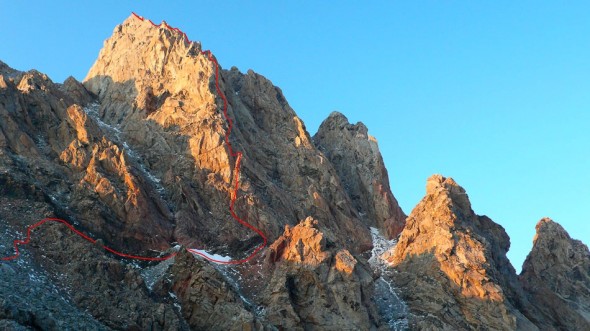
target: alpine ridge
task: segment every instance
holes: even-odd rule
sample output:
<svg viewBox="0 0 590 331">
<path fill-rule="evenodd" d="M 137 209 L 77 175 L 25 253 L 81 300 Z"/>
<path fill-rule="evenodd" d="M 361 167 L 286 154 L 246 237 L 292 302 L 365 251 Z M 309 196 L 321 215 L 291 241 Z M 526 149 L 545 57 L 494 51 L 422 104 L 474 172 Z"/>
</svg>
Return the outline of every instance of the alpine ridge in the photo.
<svg viewBox="0 0 590 331">
<path fill-rule="evenodd" d="M 425 196 L 407 217 L 392 192 L 397 174 L 387 172 L 377 141 L 362 122 L 351 124 L 342 113 L 332 112 L 312 137 L 279 88 L 254 70 L 224 69 L 210 52 L 164 21 L 160 25 L 133 13 L 113 30 L 82 83 L 71 77 L 59 84 L 36 70 L 21 72 L 0 61 L 0 293 L 0 329 L 17 330 L 433 330 L 590 330 L 590 253 L 587 246 L 573 238 L 557 223 L 545 217 L 538 223 L 534 246 L 518 276 L 506 256 L 511 242 L 505 230 L 488 217 L 475 214 L 465 189 L 451 178 L 436 174 L 427 180 Z"/>
</svg>

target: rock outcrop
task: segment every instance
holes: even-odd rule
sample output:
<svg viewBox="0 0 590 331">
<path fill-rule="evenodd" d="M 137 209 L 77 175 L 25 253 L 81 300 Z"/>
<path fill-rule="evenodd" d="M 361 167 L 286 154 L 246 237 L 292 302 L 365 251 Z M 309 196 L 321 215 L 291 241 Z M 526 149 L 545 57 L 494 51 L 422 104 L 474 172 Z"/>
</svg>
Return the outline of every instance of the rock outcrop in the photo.
<svg viewBox="0 0 590 331">
<path fill-rule="evenodd" d="M 30 244 L 21 248 L 21 256 L 12 262 L 0 262 L 0 326 L 3 319 L 28 328 L 46 330 L 81 329 L 99 330 L 124 329 L 134 330 L 149 329 L 161 330 L 166 329 L 188 330 L 188 327 L 167 296 L 155 297 L 148 292 L 139 272 L 138 265 L 127 264 L 104 254 L 101 246 L 102 240 L 93 245 L 71 233 L 63 225 L 49 223 L 33 231 Z M 25 226 L 38 222 L 40 217 L 58 217 L 49 197 L 47 202 L 32 200 L 43 197 L 38 187 L 4 181 L 0 193 L 0 253 L 3 257 L 13 254 L 12 239 L 24 239 L 23 230 Z"/>
<path fill-rule="evenodd" d="M 264 326 L 252 311 L 252 307 L 247 307 L 235 290 L 212 265 L 201 259 L 197 259 L 191 254 L 183 250 L 175 257 L 175 261 L 160 281 L 155 291 L 165 295 L 172 292 L 179 302 L 182 315 L 192 329 L 197 330 L 263 330 Z"/>
<path fill-rule="evenodd" d="M 482 325 L 494 330 L 536 329 L 535 325 L 516 308 L 523 304 L 522 297 L 516 284 L 516 274 L 506 256 L 510 243 L 509 239 L 503 228 L 486 217 L 476 215 L 472 210 L 466 191 L 452 179 L 436 175 L 428 179 L 425 196 L 408 217 L 406 225 L 393 252 L 388 252 L 386 257 L 399 271 L 395 279 L 415 318 L 409 322 L 416 328 L 421 329 L 430 328 L 452 330 L 463 329 L 476 329 Z"/>
<path fill-rule="evenodd" d="M 563 227 L 548 218 L 543 218 L 537 225 L 533 248 L 524 263 L 522 272 L 519 278 L 531 298 L 543 313 L 551 328 L 563 330 L 590 330 L 590 252 L 587 246 L 580 241 L 572 239 Z"/>
<path fill-rule="evenodd" d="M 352 201 L 354 207 L 365 220 L 372 226 L 378 227 L 391 238 L 397 237 L 402 230 L 405 223 L 406 216 L 399 206 L 397 201 L 391 192 L 388 173 L 377 145 L 377 140 L 369 134 L 366 126 L 360 122 L 354 125 L 349 123 L 347 118 L 341 113 L 333 112 L 321 125 L 313 140 L 316 145 L 334 166 L 344 186 Z"/>
<path fill-rule="evenodd" d="M 53 205 L 81 222 L 82 226 L 92 231 L 102 238 L 121 238 L 107 243 L 116 245 L 120 249 L 141 249 L 146 243 L 153 248 L 164 248 L 170 240 L 172 226 L 165 221 L 169 212 L 138 170 L 138 166 L 108 132 L 89 116 L 87 103 L 91 96 L 81 85 L 70 78 L 65 85 L 55 84 L 45 75 L 35 71 L 24 73 L 12 71 L 9 78 L 0 77 L 6 83 L 0 94 L 0 146 L 4 146 L 0 155 L 0 164 L 9 169 L 5 176 L 18 177 L 20 182 L 35 184 Z"/>
<path fill-rule="evenodd" d="M 385 324 L 371 299 L 373 290 L 372 285 L 373 280 L 370 269 L 347 250 L 338 248 L 335 243 L 319 230 L 318 221 L 310 217 L 293 227 L 286 226 L 284 234 L 272 244 L 266 254 L 265 269 L 273 271 L 263 292 L 260 303 L 266 308 L 266 318 L 273 324 L 283 329 L 296 330 L 367 330 L 374 329 Z"/>
<path fill-rule="evenodd" d="M 49 271 L 54 284 L 58 285 L 76 306 L 88 313 L 107 327 L 114 329 L 141 330 L 149 329 L 164 330 L 188 330 L 186 323 L 174 307 L 173 300 L 167 296 L 154 297 L 146 289 L 145 282 L 137 265 L 122 263 L 118 260 L 105 255 L 101 245 L 102 239 L 93 246 L 81 238 L 72 236 L 65 230 L 63 225 L 53 224 L 39 229 L 32 242 L 37 263 Z"/>
<path fill-rule="evenodd" d="M 74 329 L 85 330 L 109 330 L 106 326 L 80 308 L 69 299 L 68 291 L 55 283 L 56 279 L 35 261 L 36 251 L 29 249 L 22 249 L 20 259 L 14 262 L 6 262 L 0 261 L 0 330 L 29 330 L 33 329 L 52 330 Z M 0 182 L 0 253 L 2 257 L 13 254 L 12 240 L 23 235 L 9 225 L 19 222 L 36 222 L 39 215 L 47 215 L 51 207 L 46 203 L 27 200 L 28 193 L 34 193 L 33 189 L 25 185 L 18 187 L 10 194 L 5 190 L 7 182 Z"/>
</svg>

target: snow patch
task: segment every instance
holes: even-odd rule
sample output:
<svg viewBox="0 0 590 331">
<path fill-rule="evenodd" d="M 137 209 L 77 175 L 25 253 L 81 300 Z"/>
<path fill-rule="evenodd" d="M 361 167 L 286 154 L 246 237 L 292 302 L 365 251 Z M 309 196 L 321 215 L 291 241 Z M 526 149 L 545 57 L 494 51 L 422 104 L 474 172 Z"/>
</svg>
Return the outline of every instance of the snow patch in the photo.
<svg viewBox="0 0 590 331">
<path fill-rule="evenodd" d="M 392 279 L 392 275 L 395 271 L 386 261 L 381 258 L 381 255 L 388 250 L 393 249 L 397 243 L 396 239 L 389 240 L 382 236 L 377 228 L 370 227 L 371 232 L 373 247 L 371 256 L 368 261 L 372 269 L 378 272 L 380 276 L 375 282 L 375 294 L 373 299 L 381 315 L 386 319 L 391 330 L 400 331 L 409 329 L 409 324 L 407 318 L 409 312 L 407 306 L 399 296 L 393 283 Z"/>
<path fill-rule="evenodd" d="M 117 134 L 120 134 L 121 132 L 119 129 L 106 123 L 100 119 L 100 116 L 98 112 L 100 105 L 99 103 L 93 103 L 86 107 L 85 106 L 84 110 L 87 114 L 88 115 L 95 120 L 98 125 L 103 128 L 116 133 Z M 118 139 L 118 135 L 117 136 Z"/>
<path fill-rule="evenodd" d="M 206 250 L 193 249 L 189 249 L 187 250 L 195 255 L 198 255 L 214 262 L 229 262 L 231 261 L 231 257 L 207 252 Z"/>
<path fill-rule="evenodd" d="M 379 257 L 386 251 L 393 248 L 398 242 L 394 239 L 389 240 L 382 236 L 377 228 L 372 227 L 370 228 L 372 239 L 373 247 L 371 256 L 368 260 L 371 266 L 375 269 L 380 269 L 381 272 L 383 269 L 387 269 L 388 263 Z"/>
</svg>

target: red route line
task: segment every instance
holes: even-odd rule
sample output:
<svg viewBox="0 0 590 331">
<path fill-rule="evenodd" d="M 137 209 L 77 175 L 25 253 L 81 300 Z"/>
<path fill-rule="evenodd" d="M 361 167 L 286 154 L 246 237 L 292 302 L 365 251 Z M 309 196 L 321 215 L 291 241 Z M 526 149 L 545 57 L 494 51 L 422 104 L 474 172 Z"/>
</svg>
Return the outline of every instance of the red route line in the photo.
<svg viewBox="0 0 590 331">
<path fill-rule="evenodd" d="M 188 248 L 186 250 L 193 254 L 199 255 L 210 261 L 221 264 L 240 264 L 245 263 L 253 259 L 267 244 L 267 238 L 261 230 L 248 223 L 242 219 L 236 214 L 234 209 L 240 182 L 240 171 L 241 167 L 242 153 L 234 150 L 229 140 L 230 135 L 233 127 L 233 122 L 228 114 L 228 102 L 226 97 L 222 91 L 219 84 L 219 65 L 216 59 L 208 49 L 207 51 L 201 51 L 201 54 L 206 55 L 211 62 L 215 65 L 215 85 L 217 92 L 223 101 L 223 114 L 228 124 L 228 129 L 225 135 L 225 142 L 229 150 L 231 156 L 236 158 L 236 163 L 234 169 L 234 175 L 235 183 L 230 202 L 229 207 L 230 214 L 237 222 L 253 231 L 262 237 L 263 241 L 250 255 L 242 259 L 226 261 L 214 259 L 194 249 Z M 76 229 L 67 221 L 57 218 L 45 218 L 40 221 L 28 227 L 27 228 L 27 237 L 23 240 L 13 240 L 15 255 L 0 258 L 0 261 L 7 261 L 17 259 L 20 255 L 19 246 L 29 244 L 32 230 L 48 222 L 54 222 L 63 224 L 74 233 L 93 244 L 98 241 Z M 103 249 L 111 253 L 120 257 L 131 259 L 147 261 L 162 261 L 167 260 L 177 255 L 177 252 L 161 257 L 150 257 L 140 256 L 123 253 L 107 246 L 103 245 Z M 163 25 L 164 27 L 181 34 L 186 42 L 190 43 L 190 41 L 185 33 L 179 29 L 169 26 L 165 21 L 160 24 L 156 24 L 149 20 L 147 20 L 153 27 L 159 27 Z M 132 12 L 133 16 L 142 21 L 146 21 L 143 17 Z"/>
<path fill-rule="evenodd" d="M 62 219 L 56 218 L 46 218 L 28 227 L 27 228 L 27 234 L 26 239 L 22 240 L 14 240 L 13 245 L 15 250 L 15 254 L 11 256 L 1 258 L 0 260 L 5 261 L 17 259 L 20 255 L 19 246 L 29 244 L 31 237 L 31 231 L 36 228 L 46 223 L 51 222 L 62 223 L 67 227 L 73 232 L 79 236 L 93 244 L 94 244 L 98 241 L 76 229 L 68 222 Z M 103 249 L 104 249 L 116 255 L 127 258 L 148 261 L 161 261 L 166 260 L 176 255 L 176 252 L 164 257 L 146 257 L 127 254 L 117 251 L 103 244 Z"/>
</svg>

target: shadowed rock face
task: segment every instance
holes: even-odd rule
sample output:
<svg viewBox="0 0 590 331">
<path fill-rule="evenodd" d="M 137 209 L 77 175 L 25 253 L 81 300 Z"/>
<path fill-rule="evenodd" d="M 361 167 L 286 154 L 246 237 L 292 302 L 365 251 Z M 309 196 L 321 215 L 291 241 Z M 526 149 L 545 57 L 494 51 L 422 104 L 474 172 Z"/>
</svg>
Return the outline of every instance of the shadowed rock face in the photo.
<svg viewBox="0 0 590 331">
<path fill-rule="evenodd" d="M 326 156 L 336 169 L 348 194 L 351 198 L 354 207 L 370 225 L 379 228 L 391 238 L 397 237 L 402 230 L 405 223 L 406 216 L 401 209 L 390 188 L 388 173 L 386 169 L 375 138 L 369 135 L 367 127 L 362 123 L 350 124 L 345 116 L 337 112 L 333 112 L 321 125 L 313 139 L 315 144 Z"/>
<path fill-rule="evenodd" d="M 164 296 L 169 292 L 175 294 L 182 308 L 182 315 L 192 329 L 199 330 L 209 329 L 226 330 L 255 330 L 262 329 L 263 325 L 246 306 L 235 291 L 212 265 L 205 261 L 195 259 L 193 255 L 183 250 L 175 257 L 175 261 L 167 271 L 166 276 L 162 278 L 160 283 L 156 285 L 156 292 L 161 292 Z"/>
<path fill-rule="evenodd" d="M 53 83 L 47 76 L 36 71 L 20 72 L 4 67 L 0 71 L 0 167 L 0 253 L 3 257 L 13 255 L 12 239 L 25 239 L 24 230 L 44 217 L 62 217 L 75 224 L 78 229 L 103 239 L 99 242 L 123 250 L 134 250 L 141 254 L 148 249 L 166 247 L 171 233 L 170 227 L 160 221 L 166 218 L 156 194 L 146 183 L 136 164 L 83 109 L 93 98 L 79 82 L 69 78 L 63 85 Z M 21 248 L 23 256 L 14 262 L 1 262 L 3 269 L 16 271 L 2 276 L 4 292 L 0 295 L 0 319 L 9 329 L 23 327 L 56 330 L 68 328 L 106 330 L 111 329 L 182 328 L 182 318 L 176 314 L 172 303 L 148 296 L 138 271 L 104 254 L 102 247 L 95 247 L 74 235 L 63 226 L 47 224 L 33 232 L 31 243 Z"/>
<path fill-rule="evenodd" d="M 523 269 L 519 278 L 524 287 L 550 322 L 552 327 L 565 330 L 581 330 L 590 329 L 590 253 L 587 246 L 577 240 L 572 239 L 566 231 L 561 226 L 550 219 L 544 218 L 537 224 L 533 247 L 523 265 Z"/>
</svg>

